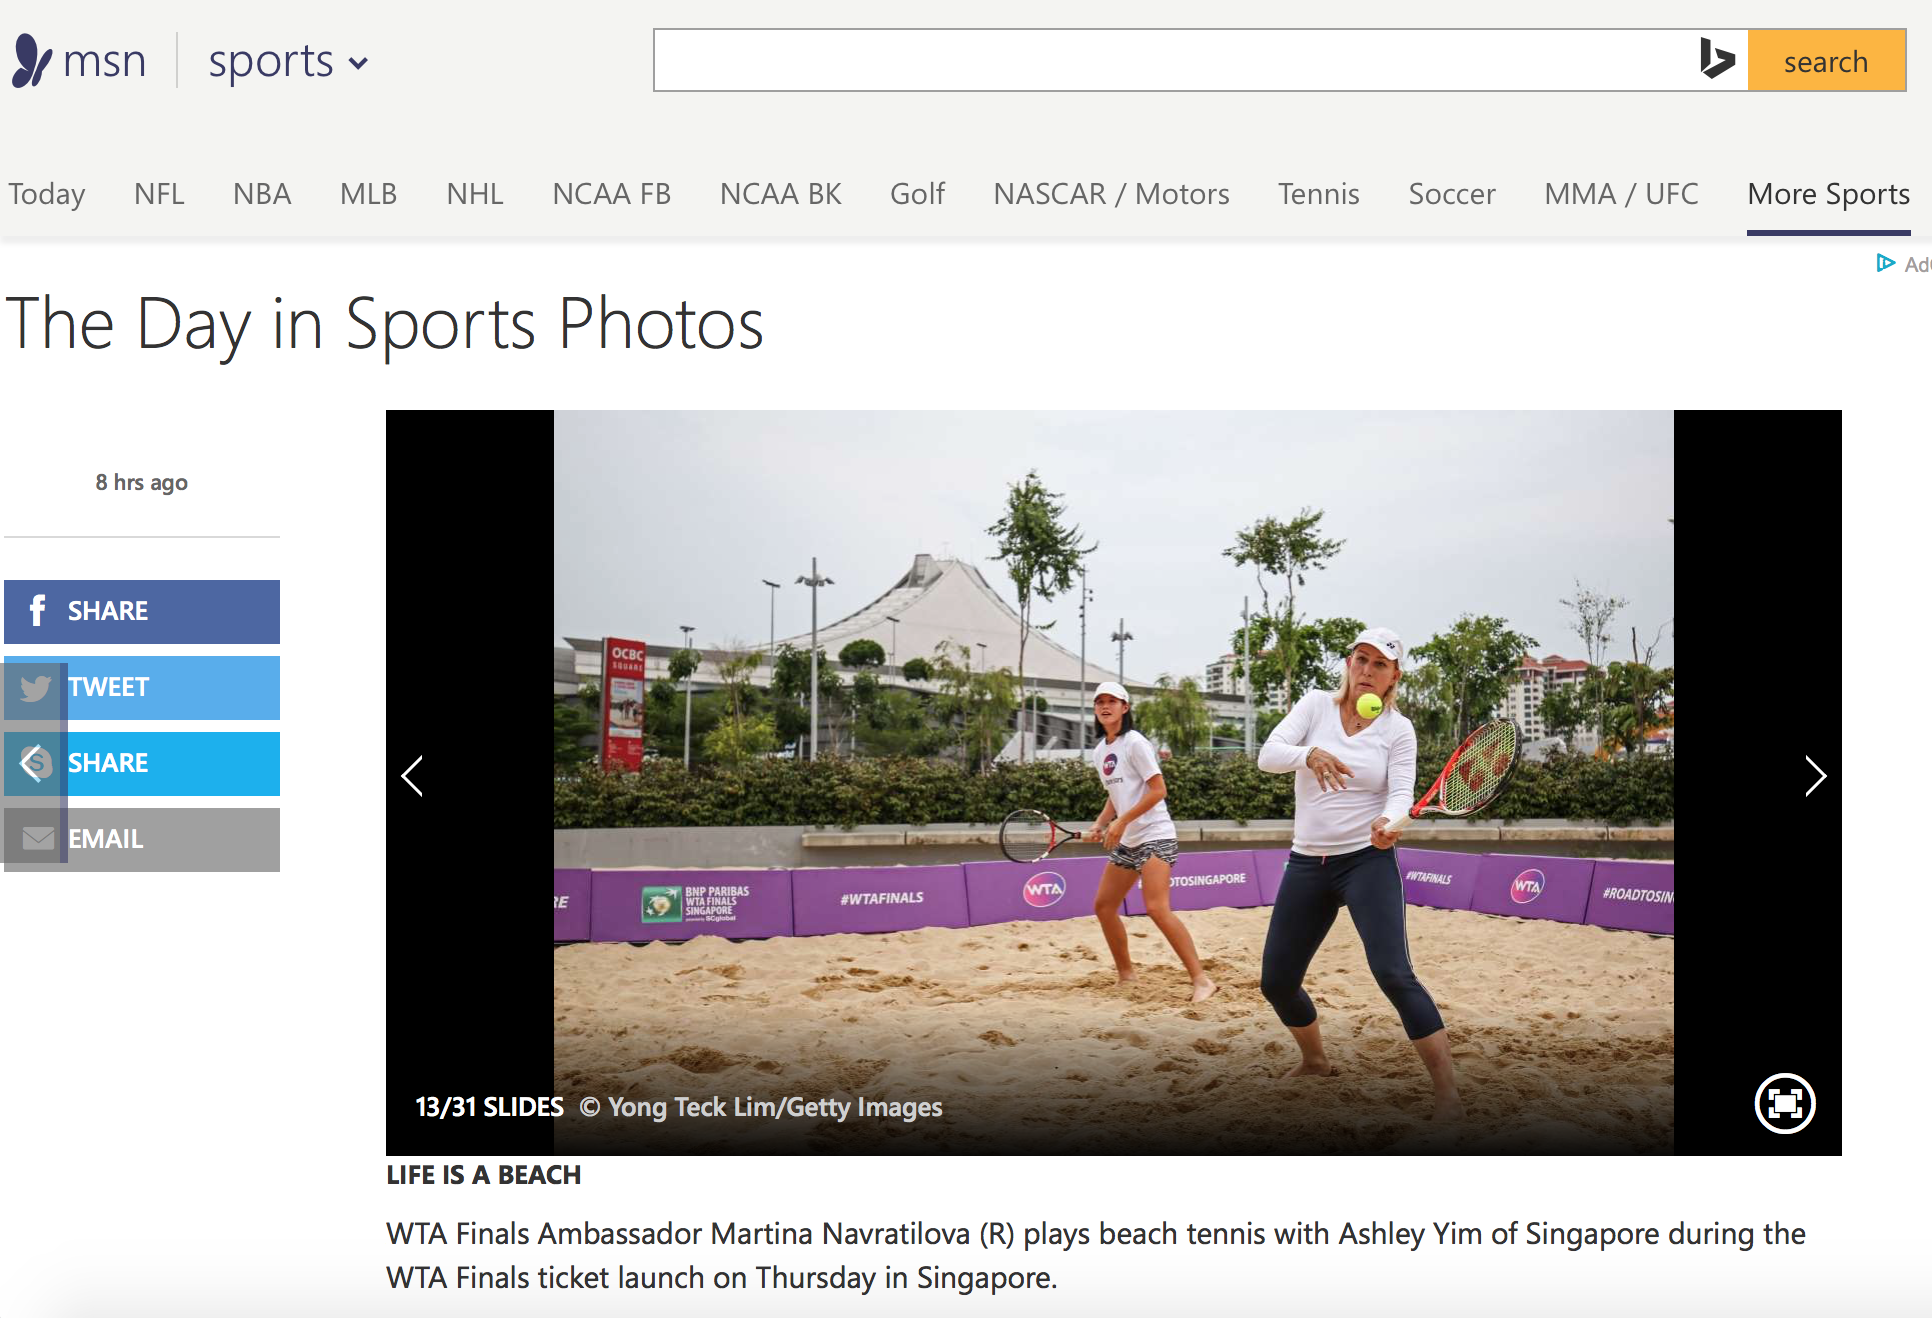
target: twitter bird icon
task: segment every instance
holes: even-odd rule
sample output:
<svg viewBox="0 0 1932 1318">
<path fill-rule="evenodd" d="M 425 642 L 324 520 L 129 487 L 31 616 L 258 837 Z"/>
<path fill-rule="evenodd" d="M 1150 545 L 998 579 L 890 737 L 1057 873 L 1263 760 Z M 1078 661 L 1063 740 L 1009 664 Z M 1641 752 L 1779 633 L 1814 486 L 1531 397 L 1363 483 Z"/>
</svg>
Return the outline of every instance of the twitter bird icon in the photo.
<svg viewBox="0 0 1932 1318">
<path fill-rule="evenodd" d="M 34 679 L 20 678 L 23 703 L 32 703 L 41 700 L 49 689 L 50 676 L 44 674 Z"/>
</svg>

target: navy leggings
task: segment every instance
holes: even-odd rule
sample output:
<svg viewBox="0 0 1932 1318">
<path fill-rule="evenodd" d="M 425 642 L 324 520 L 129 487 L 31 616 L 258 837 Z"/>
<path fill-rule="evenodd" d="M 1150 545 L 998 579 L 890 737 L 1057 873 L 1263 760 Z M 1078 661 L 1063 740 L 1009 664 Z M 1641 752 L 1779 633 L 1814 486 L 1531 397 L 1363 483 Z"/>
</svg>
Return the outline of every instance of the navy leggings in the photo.
<svg viewBox="0 0 1932 1318">
<path fill-rule="evenodd" d="M 1418 982 L 1409 958 L 1406 935 L 1406 905 L 1394 849 L 1380 850 L 1371 845 L 1351 853 L 1322 857 L 1291 853 L 1274 909 L 1263 953 L 1261 989 L 1285 1024 L 1301 1028 L 1316 1022 L 1316 1008 L 1302 985 L 1307 970 L 1342 905 L 1346 904 L 1364 945 L 1374 978 L 1399 1014 L 1408 1037 L 1416 1040 L 1445 1028 L 1430 993 Z"/>
</svg>

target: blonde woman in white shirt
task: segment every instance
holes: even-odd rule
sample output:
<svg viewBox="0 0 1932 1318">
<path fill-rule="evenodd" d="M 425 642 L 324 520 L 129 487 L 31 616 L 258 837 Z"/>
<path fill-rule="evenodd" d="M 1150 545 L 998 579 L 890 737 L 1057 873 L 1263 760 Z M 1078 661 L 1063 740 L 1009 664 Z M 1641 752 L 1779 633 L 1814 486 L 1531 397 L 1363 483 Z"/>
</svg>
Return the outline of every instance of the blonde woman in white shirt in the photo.
<svg viewBox="0 0 1932 1318">
<path fill-rule="evenodd" d="M 1129 983 L 1135 975 L 1120 904 L 1137 879 L 1141 884 L 1146 911 L 1179 956 L 1193 984 L 1192 1002 L 1204 1002 L 1218 987 L 1205 972 L 1188 931 L 1169 906 L 1169 883 L 1172 864 L 1178 852 L 1176 831 L 1165 802 L 1166 788 L 1158 757 L 1145 737 L 1133 730 L 1130 702 L 1124 686 L 1106 681 L 1095 690 L 1096 744 L 1091 759 L 1110 800 L 1086 841 L 1103 845 L 1110 853 L 1095 902 L 1095 912 L 1115 962 L 1121 984 Z"/>
<path fill-rule="evenodd" d="M 1261 989 L 1299 1044 L 1303 1059 L 1292 1075 L 1331 1075 L 1313 1002 L 1302 985 L 1306 971 L 1341 907 L 1346 905 L 1364 944 L 1371 971 L 1397 1012 L 1433 1083 L 1436 1118 L 1453 1121 L 1463 1115 L 1443 1019 L 1411 964 L 1406 933 L 1406 903 L 1388 824 L 1413 806 L 1417 748 L 1412 724 L 1394 708 L 1405 649 L 1394 631 L 1373 627 L 1360 635 L 1348 658 L 1340 691 L 1307 693 L 1278 725 L 1257 757 L 1262 771 L 1296 774 L 1295 836 L 1263 951 Z M 1358 700 L 1371 692 L 1382 700 L 1382 710 L 1373 720 L 1359 713 Z"/>
</svg>

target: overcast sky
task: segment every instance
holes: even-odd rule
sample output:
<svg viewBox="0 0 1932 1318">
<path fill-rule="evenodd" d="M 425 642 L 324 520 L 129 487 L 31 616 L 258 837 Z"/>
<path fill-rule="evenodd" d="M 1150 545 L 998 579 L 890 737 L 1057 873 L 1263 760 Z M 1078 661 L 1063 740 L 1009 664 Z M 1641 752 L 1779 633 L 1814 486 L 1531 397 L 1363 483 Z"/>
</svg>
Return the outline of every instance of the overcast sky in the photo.
<svg viewBox="0 0 1932 1318">
<path fill-rule="evenodd" d="M 1267 515 L 1289 520 L 1305 505 L 1325 511 L 1322 532 L 1347 544 L 1297 595 L 1302 616 L 1352 615 L 1419 645 L 1465 612 L 1500 616 L 1536 641 L 1536 653 L 1584 654 L 1562 601 L 1577 581 L 1630 601 L 1612 624 L 1611 658 L 1628 658 L 1632 624 L 1645 646 L 1674 615 L 1672 426 L 1670 413 L 558 413 L 554 461 L 555 637 L 616 635 L 674 643 L 687 623 L 703 647 L 766 642 L 769 592 L 759 579 L 777 580 L 777 635 L 809 628 L 809 591 L 794 584 L 815 555 L 834 585 L 820 589 L 820 624 L 846 616 L 887 590 L 921 552 L 973 561 L 1010 603 L 1015 597 L 986 529 L 1002 516 L 1008 486 L 1035 468 L 1097 550 L 1089 560 L 1089 654 L 1099 653 L 1122 616 L 1131 634 L 1126 669 L 1137 679 L 1199 673 L 1231 643 L 1245 593 L 1260 607 L 1254 572 L 1221 555 L 1242 528 Z M 1077 588 L 1035 611 L 1059 644 L 1078 650 Z M 1674 664 L 1672 629 L 1665 625 L 1657 663 Z"/>
</svg>

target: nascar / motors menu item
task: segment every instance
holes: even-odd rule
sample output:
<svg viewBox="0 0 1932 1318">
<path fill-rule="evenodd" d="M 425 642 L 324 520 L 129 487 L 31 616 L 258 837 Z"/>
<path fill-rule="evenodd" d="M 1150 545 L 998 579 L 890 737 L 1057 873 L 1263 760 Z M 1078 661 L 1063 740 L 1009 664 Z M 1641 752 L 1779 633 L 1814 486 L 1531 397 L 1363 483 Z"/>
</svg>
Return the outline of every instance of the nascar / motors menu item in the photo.
<svg viewBox="0 0 1932 1318">
<path fill-rule="evenodd" d="M 4 859 L 9 868 L 100 871 L 277 871 L 280 845 L 280 794 L 280 659 L 278 654 L 193 654 L 195 647 L 260 647 L 280 644 L 280 582 L 264 580 L 30 580 L 5 581 Z M 166 653 L 129 652 L 150 645 Z"/>
</svg>

